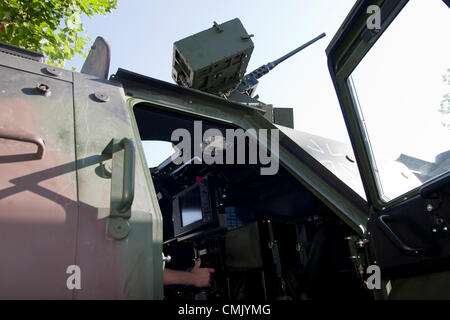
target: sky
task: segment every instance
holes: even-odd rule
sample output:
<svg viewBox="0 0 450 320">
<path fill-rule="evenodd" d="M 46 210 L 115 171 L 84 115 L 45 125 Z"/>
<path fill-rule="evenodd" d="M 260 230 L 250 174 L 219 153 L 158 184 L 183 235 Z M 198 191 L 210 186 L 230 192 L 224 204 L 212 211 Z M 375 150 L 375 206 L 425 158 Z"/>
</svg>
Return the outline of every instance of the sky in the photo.
<svg viewBox="0 0 450 320">
<path fill-rule="evenodd" d="M 82 21 L 92 39 L 101 36 L 109 42 L 112 52 L 110 74 L 116 73 L 118 67 L 172 83 L 171 73 L 174 42 L 211 27 L 216 20 L 219 24 L 238 17 L 252 38 L 255 47 L 248 66 L 247 72 L 276 59 L 325 31 L 327 36 L 276 67 L 261 79 L 256 91 L 260 101 L 279 107 L 292 107 L 294 111 L 294 129 L 350 143 L 334 87 L 327 66 L 326 48 L 356 1 L 352 0 L 315 0 L 245 1 L 229 0 L 225 1 L 201 0 L 184 1 L 174 0 L 118 0 L 118 9 L 105 16 L 83 17 Z M 442 10 L 443 4 L 441 0 L 415 0 L 409 2 L 401 19 L 396 19 L 371 52 L 355 70 L 353 76 L 373 148 L 381 174 L 388 179 L 399 177 L 399 182 L 395 179 L 386 182 L 390 199 L 417 185 L 417 181 L 408 184 L 399 174 L 405 171 L 405 167 L 392 167 L 391 164 L 401 152 L 432 162 L 438 153 L 449 149 L 450 131 L 444 131 L 440 124 L 438 109 L 440 100 L 447 87 L 443 87 L 442 75 L 449 66 L 450 42 L 445 30 L 450 30 L 449 10 Z M 157 147 L 159 152 L 151 152 L 153 158 L 148 157 L 149 167 L 158 164 L 166 158 L 172 150 L 170 146 L 154 146 L 144 142 L 144 151 Z M 84 60 L 80 55 L 65 64 L 67 68 L 75 67 L 79 72 Z"/>
<path fill-rule="evenodd" d="M 327 36 L 283 63 L 262 78 L 256 92 L 264 103 L 272 104 L 276 107 L 294 107 L 294 126 L 298 129 L 343 141 L 348 139 L 337 98 L 329 75 L 325 50 L 337 30 L 356 0 L 317 0 L 243 1 L 239 0 L 215 1 L 194 0 L 190 1 L 168 0 L 118 0 L 118 9 L 105 16 L 97 16 L 90 19 L 84 17 L 82 21 L 92 40 L 97 36 L 103 36 L 110 45 L 112 54 L 110 74 L 114 73 L 119 67 L 148 76 L 173 83 L 171 76 L 173 44 L 176 41 L 211 27 L 214 21 L 222 23 L 238 16 L 249 34 L 254 34 L 253 41 L 255 46 L 247 71 L 249 72 L 281 56 L 326 31 Z M 85 59 L 79 56 L 66 64 L 67 68 L 75 67 L 79 71 Z M 328 128 L 336 128 L 332 132 Z"/>
</svg>

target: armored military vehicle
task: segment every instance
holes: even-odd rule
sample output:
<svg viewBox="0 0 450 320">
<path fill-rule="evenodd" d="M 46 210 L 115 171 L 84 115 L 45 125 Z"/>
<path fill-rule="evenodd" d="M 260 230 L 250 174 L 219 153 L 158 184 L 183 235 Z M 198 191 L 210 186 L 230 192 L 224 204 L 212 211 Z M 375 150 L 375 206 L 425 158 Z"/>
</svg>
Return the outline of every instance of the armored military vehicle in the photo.
<svg viewBox="0 0 450 320">
<path fill-rule="evenodd" d="M 277 60 L 245 75 L 254 44 L 238 18 L 218 25 L 175 43 L 172 74 L 175 85 L 122 69 L 108 78 L 110 51 L 105 41 L 98 37 L 80 73 L 44 65 L 43 55 L 4 44 L 0 45 L 0 253 L 0 297 L 11 299 L 125 299 L 213 300 L 392 299 L 450 298 L 449 163 L 448 132 L 414 129 L 405 133 L 407 138 L 418 132 L 428 138 L 413 140 L 413 145 L 431 152 L 433 160 L 402 152 L 393 166 L 385 166 L 378 152 L 384 145 L 375 136 L 384 131 L 395 145 L 402 133 L 389 123 L 409 125 L 408 119 L 423 121 L 423 112 L 432 112 L 424 99 L 436 93 L 426 72 L 440 62 L 448 63 L 444 29 L 433 23 L 450 21 L 447 1 L 429 1 L 429 17 L 417 1 L 357 1 L 326 50 L 330 74 L 335 86 L 352 145 L 342 143 L 293 129 L 292 110 L 275 108 L 258 100 L 254 95 L 259 78 L 281 62 L 324 36 L 318 37 Z M 215 270 L 210 288 L 200 289 L 181 286 L 163 286 L 163 268 L 188 269 L 196 258 Z M 174 154 L 156 167 L 148 168 L 142 140 L 174 142 Z M 372 126 L 377 108 L 391 112 L 385 115 L 382 129 Z M 419 36 L 427 40 L 424 51 L 415 44 Z M 395 31 L 410 30 L 400 38 Z M 428 30 L 420 35 L 415 33 L 422 28 Z M 423 19 L 416 20 L 418 11 Z"/>
</svg>

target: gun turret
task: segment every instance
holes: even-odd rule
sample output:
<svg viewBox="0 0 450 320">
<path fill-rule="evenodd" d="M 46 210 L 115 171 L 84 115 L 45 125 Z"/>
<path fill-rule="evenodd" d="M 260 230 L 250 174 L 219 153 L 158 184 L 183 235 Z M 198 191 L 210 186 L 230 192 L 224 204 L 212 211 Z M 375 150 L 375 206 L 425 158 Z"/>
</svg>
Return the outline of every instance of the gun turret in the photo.
<svg viewBox="0 0 450 320">
<path fill-rule="evenodd" d="M 238 18 L 220 24 L 216 23 L 210 28 L 175 42 L 174 47 L 172 74 L 173 79 L 180 85 L 207 92 L 218 95 L 222 92 L 226 92 L 237 87 L 245 73 L 247 65 L 251 56 L 254 47 L 251 37 L 247 32 Z"/>
<path fill-rule="evenodd" d="M 267 73 L 277 65 L 325 36 L 325 32 L 276 60 L 264 65 L 244 76 L 249 61 L 254 47 L 251 39 L 252 35 L 247 33 L 240 20 L 236 18 L 221 24 L 214 22 L 213 27 L 175 42 L 172 69 L 172 76 L 177 84 L 221 96 L 228 96 L 234 93 L 239 93 L 252 97 L 258 83 L 258 79 Z"/>
<path fill-rule="evenodd" d="M 258 84 L 258 79 L 262 77 L 279 64 L 312 44 L 327 35 L 323 33 L 318 36 L 295 49 L 288 53 L 278 59 L 268 63 L 258 68 L 246 75 L 244 77 L 242 81 L 237 90 L 241 93 L 245 94 L 252 97 L 256 88 Z"/>
</svg>

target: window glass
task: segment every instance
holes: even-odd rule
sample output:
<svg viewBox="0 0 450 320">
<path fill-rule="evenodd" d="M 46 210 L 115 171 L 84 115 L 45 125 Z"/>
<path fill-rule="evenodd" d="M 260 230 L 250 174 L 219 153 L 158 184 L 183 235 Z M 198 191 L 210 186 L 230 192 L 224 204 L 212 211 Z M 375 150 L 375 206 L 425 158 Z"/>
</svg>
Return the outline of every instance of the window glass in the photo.
<svg viewBox="0 0 450 320">
<path fill-rule="evenodd" d="M 152 140 L 143 140 L 142 143 L 147 163 L 148 167 L 151 168 L 156 167 L 176 152 L 172 145 L 172 142 Z"/>
<path fill-rule="evenodd" d="M 374 165 L 374 172 L 379 182 L 379 188 L 386 201 L 393 199 L 448 171 L 450 167 L 450 104 L 450 35 L 450 10 L 442 0 L 415 0 L 408 3 L 356 68 L 349 79 L 349 84 L 353 90 L 354 98 L 359 105 L 360 117 L 364 124 L 371 148 Z"/>
</svg>

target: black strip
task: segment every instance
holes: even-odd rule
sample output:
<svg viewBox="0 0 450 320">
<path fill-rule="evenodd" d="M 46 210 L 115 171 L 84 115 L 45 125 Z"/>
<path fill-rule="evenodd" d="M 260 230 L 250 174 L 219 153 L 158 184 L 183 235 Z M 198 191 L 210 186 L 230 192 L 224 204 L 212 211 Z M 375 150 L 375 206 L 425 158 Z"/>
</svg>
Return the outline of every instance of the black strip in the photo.
<svg viewBox="0 0 450 320">
<path fill-rule="evenodd" d="M 13 55 L 16 56 L 34 61 L 41 63 L 44 63 L 44 56 L 43 54 L 28 50 L 9 44 L 8 43 L 0 42 L 0 52 Z"/>
</svg>

